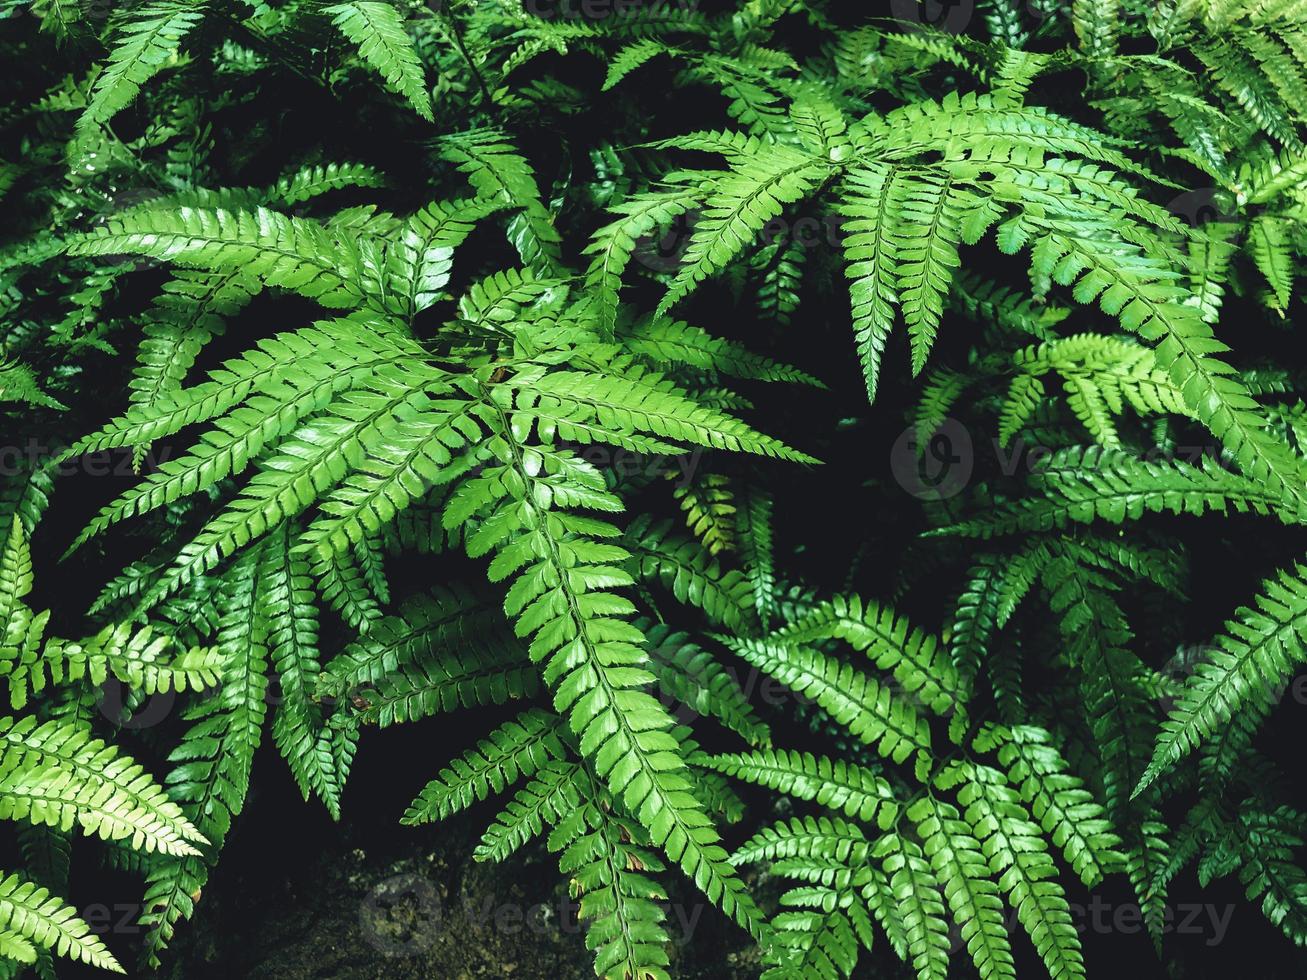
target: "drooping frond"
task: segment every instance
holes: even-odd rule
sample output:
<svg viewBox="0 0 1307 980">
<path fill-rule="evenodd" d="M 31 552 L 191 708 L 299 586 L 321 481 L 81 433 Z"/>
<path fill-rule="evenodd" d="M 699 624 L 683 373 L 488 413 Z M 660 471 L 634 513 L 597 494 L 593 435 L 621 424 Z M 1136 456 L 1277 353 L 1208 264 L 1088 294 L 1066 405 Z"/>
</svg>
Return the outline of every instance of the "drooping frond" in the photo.
<svg viewBox="0 0 1307 980">
<path fill-rule="evenodd" d="M 83 130 L 105 124 L 135 99 L 141 88 L 170 63 L 177 63 L 181 43 L 203 18 L 206 5 L 185 0 L 152 0 L 130 12 L 113 37 L 110 56 L 100 71 L 77 126 Z"/>
<path fill-rule="evenodd" d="M 392 4 L 383 0 L 349 0 L 323 9 L 323 14 L 331 17 L 335 26 L 351 41 L 358 46 L 360 56 L 382 76 L 390 88 L 403 96 L 420 116 L 430 121 L 435 121 L 421 63 L 399 13 Z"/>
<path fill-rule="evenodd" d="M 1305 655 L 1303 645 L 1307 619 L 1307 570 L 1300 565 L 1282 571 L 1264 583 L 1253 607 L 1242 607 L 1189 675 L 1169 716 L 1163 721 L 1154 754 L 1135 791 L 1140 792 L 1163 771 L 1178 762 L 1239 713 L 1246 702 L 1271 697 Z"/>
<path fill-rule="evenodd" d="M 15 874 L 11 873 L 0 877 L 0 936 L 0 949 L 5 956 L 20 962 L 36 963 L 36 948 L 47 950 L 115 973 L 126 973 L 87 923 L 80 919 L 75 910 L 40 886 Z"/>
</svg>

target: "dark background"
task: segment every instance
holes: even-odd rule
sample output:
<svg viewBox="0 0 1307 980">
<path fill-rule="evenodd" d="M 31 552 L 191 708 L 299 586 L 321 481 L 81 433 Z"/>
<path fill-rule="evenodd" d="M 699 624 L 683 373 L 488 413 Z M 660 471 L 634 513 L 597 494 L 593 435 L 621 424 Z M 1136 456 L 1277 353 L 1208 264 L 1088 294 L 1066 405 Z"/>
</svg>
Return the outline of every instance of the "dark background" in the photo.
<svg viewBox="0 0 1307 980">
<path fill-rule="evenodd" d="M 462 713 L 364 737 L 345 797 L 343 823 L 333 824 L 318 803 L 305 804 L 269 743 L 261 750 L 246 811 L 236 823 L 191 924 L 182 923 L 172 960 L 185 978 L 584 977 L 592 973 L 581 935 L 554 919 L 532 932 L 507 919 L 499 927 L 452 913 L 468 900 L 477 908 L 562 900 L 554 860 L 537 844 L 498 869 L 473 865 L 470 845 L 495 812 L 491 802 L 444 826 L 416 829 L 398 826 L 399 814 L 436 770 L 499 719 Z M 787 332 L 758 323 L 748 303 L 714 282 L 693 303 L 691 321 L 807 368 L 830 384 L 830 391 L 751 389 L 773 433 L 825 460 L 815 501 L 812 474 L 797 466 L 764 464 L 768 483 L 777 493 L 778 557 L 823 592 L 839 591 L 852 576 L 866 595 L 889 597 L 926 519 L 893 474 L 892 453 L 920 388 L 907 374 L 907 347 L 900 332 L 889 344 L 877 406 L 868 409 L 849 331 L 847 306 L 809 298 Z M 323 159 L 372 161 L 393 177 L 393 187 L 365 198 L 402 211 L 422 204 L 432 176 L 407 134 L 369 103 L 347 104 L 290 71 L 262 83 L 277 95 L 276 110 L 238 106 L 216 120 L 231 133 L 257 133 L 258 150 L 231 164 L 246 184 L 271 180 L 295 166 L 286 149 L 313 146 Z M 1205 910 L 1196 921 L 1202 932 L 1168 935 L 1160 960 L 1136 919 L 1100 931 L 1086 914 L 1085 950 L 1090 977 L 1285 978 L 1307 976 L 1307 960 L 1249 903 L 1231 878 L 1200 889 L 1192 870 L 1173 883 L 1169 901 L 1183 919 L 1192 904 L 1234 909 L 1218 943 Z M 92 476 L 84 469 L 62 481 L 35 541 L 38 581 L 33 608 L 54 607 L 53 635 L 79 635 L 81 613 L 106 576 L 143 552 L 153 537 L 128 524 L 59 565 L 55 559 L 95 510 L 133 480 L 127 475 Z M 1192 560 L 1192 600 L 1179 627 L 1191 642 L 1204 642 L 1268 572 L 1303 553 L 1301 534 L 1253 517 L 1152 521 L 1161 530 L 1180 534 Z M 631 110 L 661 129 L 648 139 L 723 124 L 723 101 L 702 89 L 678 90 L 657 72 L 629 90 L 640 102 L 508 125 L 533 160 L 544 183 L 586 166 L 582 149 Z M 123 920 L 141 898 L 138 880 L 97 868 L 97 842 L 76 841 L 71 900 L 106 929 L 108 944 L 125 964 L 131 962 L 137 927 Z M 757 975 L 757 962 L 742 933 L 710 908 L 698 920 L 691 947 L 675 949 L 676 975 L 710 978 Z M 204 356 L 208 366 L 245 347 L 256 336 L 310 322 L 313 306 L 294 299 L 261 297 Z M 1274 714 L 1260 742 L 1298 785 L 1307 707 L 1288 698 Z M 1300 350 L 1291 331 L 1234 308 L 1229 321 L 1238 325 L 1237 350 L 1296 366 Z M 86 374 L 78 413 L 95 421 L 122 407 L 126 361 L 106 359 Z M 464 572 L 440 558 L 391 566 L 393 584 L 401 594 Z M 159 727 L 131 734 L 132 751 L 157 775 L 177 729 L 175 712 Z M 1068 72 L 1041 84 L 1041 100 L 1083 118 L 1082 78 Z M 949 317 L 931 363 L 963 363 L 977 326 Z M 457 268 L 470 269 L 493 257 L 516 264 L 490 223 L 475 234 Z M 967 267 L 1019 283 L 1024 268 L 982 247 L 967 253 Z M 543 58 L 534 69 L 594 84 L 597 62 Z M 860 976 L 908 976 L 880 937 Z M 139 309 L 163 274 L 145 269 L 118 302 L 124 310 Z M 802 747 L 814 738 L 804 723 L 775 716 L 777 743 Z M 956 581 L 931 582 L 917 621 L 927 626 Z M 730 830 L 732 843 L 775 815 L 758 794 L 743 827 Z M 1120 876 L 1095 893 L 1117 913 L 1133 900 Z M 1019 976 L 1044 975 L 1018 929 Z M 797 17 L 784 26 L 801 54 L 808 30 Z M 324 625 L 324 651 L 336 649 L 347 637 L 329 622 Z M 656 303 L 657 287 L 647 284 L 632 293 L 646 309 Z M 53 418 L 37 444 L 61 443 L 65 439 Z M 980 441 L 975 480 L 992 463 Z M 961 952 L 953 960 L 957 976 L 968 976 L 969 959 Z M 1073 889 L 1071 901 L 1087 907 L 1095 897 Z M 589 228 L 567 228 L 568 242 L 582 241 Z M 60 977 L 92 975 L 61 964 Z M 672 897 L 697 904 L 692 888 Z M 387 956 L 406 941 L 413 952 Z M 120 123 L 130 133 L 131 112 Z"/>
</svg>

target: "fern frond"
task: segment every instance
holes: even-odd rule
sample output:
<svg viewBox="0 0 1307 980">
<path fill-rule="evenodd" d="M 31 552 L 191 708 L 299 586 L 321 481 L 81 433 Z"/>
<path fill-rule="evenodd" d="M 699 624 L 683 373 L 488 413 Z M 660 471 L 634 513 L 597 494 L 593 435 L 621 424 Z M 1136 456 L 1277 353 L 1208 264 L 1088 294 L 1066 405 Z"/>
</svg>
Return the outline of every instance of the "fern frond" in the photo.
<svg viewBox="0 0 1307 980">
<path fill-rule="evenodd" d="M 79 825 L 85 832 L 109 840 L 129 840 L 134 848 L 178 856 L 199 854 L 196 846 L 206 840 L 139 765 L 92 735 L 85 727 L 57 719 L 40 724 L 31 715 L 22 719 L 0 718 L 0 817 L 25 820 L 67 830 Z"/>
<path fill-rule="evenodd" d="M 950 910 L 961 931 L 961 936 L 981 978 L 1016 978 L 1014 960 L 1004 921 L 998 886 L 990 877 L 981 842 L 956 808 L 945 802 L 927 795 L 911 805 L 906 812 L 922 836 L 924 853 L 941 884 Z"/>
<path fill-rule="evenodd" d="M 666 853 L 736 922 L 755 933 L 761 929 L 761 914 L 727 861 L 717 833 L 682 773 L 687 767 L 669 730 L 672 716 L 642 688 L 654 679 L 645 667 L 644 636 L 627 618 L 633 609 L 628 600 L 608 590 L 632 583 L 619 566 L 627 552 L 602 540 L 616 535 L 616 529 L 602 520 L 571 515 L 561 507 L 582 505 L 609 513 L 621 506 L 605 491 L 601 477 L 577 460 L 540 447 L 526 447 L 504 420 L 498 430 L 502 458 L 512 461 L 509 467 L 493 468 L 458 489 L 444 516 L 446 526 L 456 526 L 481 509 L 497 515 L 466 540 L 467 552 L 475 557 L 493 549 L 498 553 L 489 570 L 494 581 L 514 577 L 504 606 L 521 636 L 530 637 L 530 654 L 551 689 L 555 709 L 568 720 L 584 755 L 595 763 L 597 776 Z"/>
<path fill-rule="evenodd" d="M 284 526 L 268 540 L 258 572 L 257 614 L 267 622 L 269 654 L 278 676 L 280 697 L 272 727 L 274 741 L 288 764 L 305 799 L 314 792 L 333 816 L 338 818 L 343 779 L 337 771 L 327 738 L 323 714 L 313 695 L 319 668 L 317 609 L 314 605 L 308 563 L 293 551 L 289 526 Z"/>
<path fill-rule="evenodd" d="M 854 736 L 895 762 L 902 762 L 916 753 L 917 765 L 926 764 L 931 757 L 931 740 L 929 727 L 913 708 L 871 677 L 817 651 L 774 639 L 753 640 L 722 637 L 722 642 L 752 665 L 770 675 L 796 692 L 811 698 Z"/>
<path fill-rule="evenodd" d="M 1062 848 L 1067 862 L 1088 887 L 1093 887 L 1120 865 L 1119 842 L 1103 809 L 1069 768 L 1049 739 L 1048 732 L 1033 726 L 1013 726 L 999 748 L 998 756 L 1036 819 L 1053 842 Z"/>
<path fill-rule="evenodd" d="M 484 834 L 473 853 L 477 861 L 503 861 L 530 839 L 542 834 L 546 826 L 560 824 L 568 815 L 577 813 L 581 804 L 580 788 L 586 781 L 579 765 L 569 761 L 558 761 L 544 764 L 527 783 L 519 789 Z"/>
<path fill-rule="evenodd" d="M 1056 869 L 1039 830 L 1001 774 L 987 767 L 968 767 L 968 781 L 959 794 L 959 800 L 966 808 L 966 821 L 973 827 L 993 830 L 981 843 L 992 874 L 996 876 L 1053 980 L 1086 976 L 1078 934 L 1064 890 L 1056 880 Z"/>
<path fill-rule="evenodd" d="M 650 649 L 649 669 L 655 675 L 660 695 L 670 696 L 686 709 L 715 718 L 753 745 L 766 745 L 771 741 L 768 726 L 757 716 L 748 694 L 715 656 L 694 643 L 686 633 L 671 630 L 662 625 L 644 626 Z"/>
<path fill-rule="evenodd" d="M 11 872 L 0 878 L 0 931 L 6 938 L 0 941 L 0 949 L 22 962 L 36 962 L 35 950 L 39 947 L 102 969 L 118 973 L 126 973 L 86 922 L 78 917 L 75 909 L 53 896 L 44 888 Z"/>
<path fill-rule="evenodd" d="M 949 955 L 952 947 L 940 880 L 919 845 L 898 833 L 887 833 L 878 839 L 873 854 L 881 863 L 890 885 L 890 898 L 898 905 L 906 952 L 919 980 L 942 980 L 947 975 Z"/>
<path fill-rule="evenodd" d="M 1169 716 L 1163 721 L 1152 759 L 1134 791 L 1141 792 L 1166 769 L 1176 764 L 1239 712 L 1244 702 L 1266 697 L 1304 658 L 1304 632 L 1307 628 L 1307 568 L 1297 564 L 1263 583 L 1262 591 L 1255 599 L 1255 607 L 1242 607 L 1186 681 Z"/>
<path fill-rule="evenodd" d="M 738 163 L 731 173 L 715 181 L 706 196 L 703 215 L 695 226 L 683 259 L 684 263 L 658 306 L 655 316 L 659 318 L 706 279 L 718 272 L 753 243 L 767 223 L 780 215 L 784 206 L 803 198 L 828 171 L 827 163 L 778 144 L 764 157 L 751 157 Z"/>
<path fill-rule="evenodd" d="M 384 78 L 389 88 L 403 96 L 418 114 L 429 122 L 434 122 L 430 96 L 426 86 L 421 62 L 398 11 L 392 4 L 381 0 L 350 0 L 323 9 L 343 35 L 358 46 L 360 56 Z"/>
<path fill-rule="evenodd" d="M 830 809 L 843 811 L 846 816 L 865 822 L 879 819 L 883 826 L 894 822 L 897 809 L 891 787 L 884 779 L 862 766 L 801 752 L 781 750 L 760 750 L 756 752 L 697 757 L 694 761 L 715 771 L 779 791 L 803 800 L 813 800 Z"/>
<path fill-rule="evenodd" d="M 520 779 L 531 776 L 546 764 L 563 758 L 564 750 L 556 732 L 559 722 L 556 715 L 537 709 L 532 709 L 501 725 L 455 760 L 434 779 L 426 785 L 406 811 L 402 822 L 410 825 L 440 820 L 481 800 L 493 793 L 500 793 Z"/>
<path fill-rule="evenodd" d="M 1091 447 L 1060 450 L 1047 458 L 1031 473 L 1030 485 L 1046 495 L 996 507 L 992 514 L 930 532 L 987 538 L 1024 530 L 1044 530 L 1100 520 L 1115 524 L 1137 519 L 1145 513 L 1189 514 L 1247 512 L 1278 517 L 1286 524 L 1299 523 L 1298 510 L 1262 482 L 1232 473 L 1205 459 L 1200 467 L 1177 461 L 1145 462 L 1126 452 Z"/>
<path fill-rule="evenodd" d="M 109 58 L 97 78 L 84 112 L 78 120 L 78 129 L 85 131 L 108 122 L 114 115 L 134 101 L 142 86 L 168 65 L 177 61 L 182 41 L 203 20 L 205 4 L 175 0 L 152 0 L 131 12 L 115 35 Z"/>
<path fill-rule="evenodd" d="M 492 130 L 478 130 L 444 138 L 441 143 L 442 156 L 460 168 L 481 198 L 505 202 L 520 212 L 509 223 L 508 236 L 517 248 L 524 264 L 536 270 L 547 273 L 554 271 L 558 266 L 560 237 L 554 226 L 552 217 L 542 201 L 533 170 L 527 161 L 503 135 Z"/>
<path fill-rule="evenodd" d="M 657 359 L 658 364 L 681 363 L 707 372 L 712 376 L 719 374 L 740 378 L 807 384 L 817 387 L 825 387 L 820 381 L 800 370 L 753 353 L 741 345 L 713 336 L 707 332 L 684 322 L 665 319 L 644 320 L 631 328 L 623 337 L 628 349 Z"/>
<path fill-rule="evenodd" d="M 355 244 L 348 238 L 335 236 L 310 219 L 291 217 L 261 207 L 251 212 L 233 212 L 182 207 L 173 211 L 142 209 L 109 221 L 91 233 L 69 240 L 68 254 L 97 256 L 136 254 L 217 271 L 236 271 L 259 278 L 269 285 L 287 288 L 334 308 L 357 307 L 362 301 Z"/>
</svg>

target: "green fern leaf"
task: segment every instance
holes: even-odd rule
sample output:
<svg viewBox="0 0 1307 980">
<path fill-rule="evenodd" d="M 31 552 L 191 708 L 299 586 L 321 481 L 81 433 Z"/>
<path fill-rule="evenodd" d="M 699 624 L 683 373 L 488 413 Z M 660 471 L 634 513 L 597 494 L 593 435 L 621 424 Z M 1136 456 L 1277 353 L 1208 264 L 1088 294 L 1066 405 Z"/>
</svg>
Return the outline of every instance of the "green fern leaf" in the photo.
<svg viewBox="0 0 1307 980">
<path fill-rule="evenodd" d="M 324 14 L 332 17 L 333 23 L 349 40 L 358 45 L 360 56 L 384 78 L 388 87 L 402 95 L 420 116 L 430 122 L 434 122 L 430 99 L 424 79 L 422 65 L 398 11 L 389 3 L 378 0 L 350 0 L 323 9 Z"/>
</svg>

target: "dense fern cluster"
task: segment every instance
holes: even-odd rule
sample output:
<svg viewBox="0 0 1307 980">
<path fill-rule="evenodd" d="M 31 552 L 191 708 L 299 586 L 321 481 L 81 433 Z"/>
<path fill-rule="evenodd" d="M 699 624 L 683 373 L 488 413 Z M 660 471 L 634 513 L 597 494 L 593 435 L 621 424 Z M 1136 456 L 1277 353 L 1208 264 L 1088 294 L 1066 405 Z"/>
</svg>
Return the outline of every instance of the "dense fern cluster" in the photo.
<svg viewBox="0 0 1307 980">
<path fill-rule="evenodd" d="M 112 11 L 60 0 L 6 6 L 7 93 L 0 158 L 0 416 L 4 421 L 0 574 L 0 816 L 20 824 L 19 871 L 0 873 L 0 975 L 53 976 L 56 955 L 121 968 L 67 901 L 71 834 L 101 837 L 143 882 L 143 964 L 160 968 L 258 780 L 252 764 L 266 738 L 302 791 L 339 820 L 371 728 L 490 717 L 454 758 L 406 760 L 426 781 L 401 823 L 440 821 L 495 798 L 475 858 L 503 862 L 540 837 L 576 896 L 599 977 L 668 977 L 667 885 L 678 874 L 756 944 L 765 977 L 849 977 L 866 954 L 925 980 L 971 966 L 981 978 L 1015 977 L 1026 952 L 1055 980 L 1088 975 L 1073 896 L 1120 878 L 1162 954 L 1170 886 L 1194 864 L 1201 883 L 1230 875 L 1290 942 L 1307 946 L 1306 810 L 1259 732 L 1307 652 L 1307 574 L 1296 529 L 1307 520 L 1307 422 L 1292 345 L 1296 267 L 1307 250 L 1307 5 L 1300 0 L 1078 0 L 1070 6 L 993 0 L 931 22 L 932 5 L 891 4 L 892 18 L 833 1 L 551 6 L 480 2 L 150 0 Z M 146 738 L 125 723 L 160 692 L 186 705 Z M 1215 582 L 1227 622 L 1204 621 L 1213 563 L 1247 573 Z M 66 568 L 91 588 L 53 591 Z M 159 757 L 157 783 L 128 753 Z M 763 704 L 757 677 L 789 693 Z"/>
</svg>

